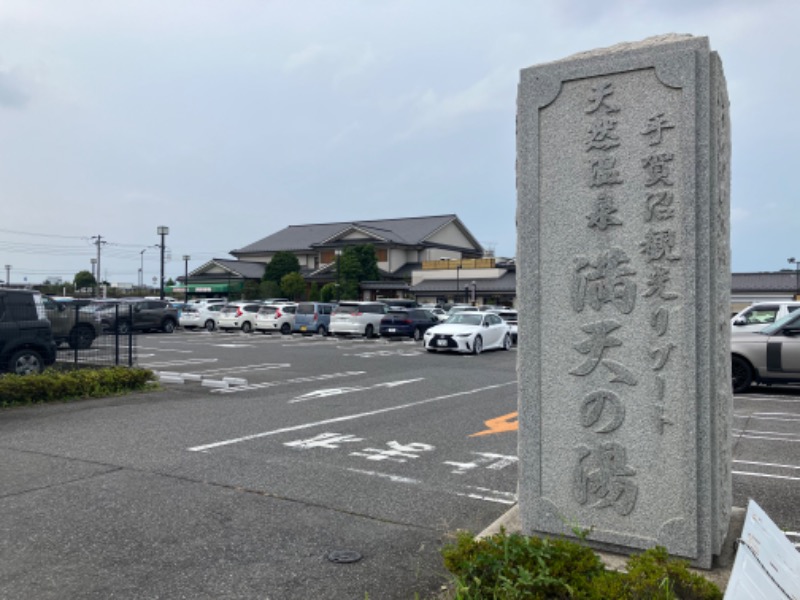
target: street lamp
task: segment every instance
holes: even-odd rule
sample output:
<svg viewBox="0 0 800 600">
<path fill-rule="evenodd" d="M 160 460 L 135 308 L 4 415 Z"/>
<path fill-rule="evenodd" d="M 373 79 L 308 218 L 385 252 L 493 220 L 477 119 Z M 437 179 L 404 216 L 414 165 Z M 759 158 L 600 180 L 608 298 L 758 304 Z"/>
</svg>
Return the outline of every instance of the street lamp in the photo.
<svg viewBox="0 0 800 600">
<path fill-rule="evenodd" d="M 337 281 L 336 285 L 337 289 L 337 302 L 341 301 L 340 273 L 340 260 L 342 252 L 342 248 L 335 248 L 336 262 L 336 271 Z"/>
<path fill-rule="evenodd" d="M 161 236 L 160 253 L 160 299 L 164 301 L 164 268 L 165 246 L 165 236 L 169 234 L 169 228 L 165 226 L 157 226 L 157 234 Z"/>
<path fill-rule="evenodd" d="M 184 280 L 185 298 L 185 302 L 188 302 L 188 292 L 189 288 L 188 283 L 188 261 L 192 258 L 188 255 L 183 255 L 182 258 L 185 263 L 185 275 Z"/>
<path fill-rule="evenodd" d="M 476 305 L 477 299 L 477 285 L 475 281 L 473 280 L 470 285 L 471 285 L 472 290 L 471 291 L 471 303 L 473 306 Z"/>
<path fill-rule="evenodd" d="M 6 287 L 10 287 L 10 271 L 12 267 L 12 265 L 8 264 L 5 265 L 6 275 Z"/>
<path fill-rule="evenodd" d="M 462 267 L 460 259 L 459 258 L 459 263 L 456 267 L 456 295 L 454 295 L 454 303 L 457 305 L 458 301 L 456 297 L 460 289 L 460 271 Z"/>
<path fill-rule="evenodd" d="M 787 258 L 788 264 L 794 264 L 796 272 L 796 282 L 794 299 L 797 300 L 800 296 L 800 260 L 798 260 L 794 257 Z"/>
<path fill-rule="evenodd" d="M 144 249 L 140 251 L 140 263 L 139 274 L 138 285 L 140 289 L 144 287 L 143 264 L 143 255 L 148 248 L 144 248 Z"/>
</svg>

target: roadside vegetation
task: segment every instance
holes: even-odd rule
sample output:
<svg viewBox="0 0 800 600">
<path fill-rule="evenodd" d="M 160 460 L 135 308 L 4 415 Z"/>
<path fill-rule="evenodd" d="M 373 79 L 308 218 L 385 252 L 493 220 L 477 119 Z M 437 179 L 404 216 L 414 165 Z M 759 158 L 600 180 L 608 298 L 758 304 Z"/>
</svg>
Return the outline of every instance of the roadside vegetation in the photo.
<svg viewBox="0 0 800 600">
<path fill-rule="evenodd" d="M 445 567 L 455 576 L 448 598 L 455 600 L 575 599 L 594 600 L 703 600 L 722 599 L 722 594 L 717 586 L 688 569 L 688 562 L 670 557 L 662 546 L 629 558 L 625 572 L 608 570 L 597 555 L 584 544 L 564 539 L 548 539 L 501 532 L 488 538 L 476 539 L 468 532 L 460 532 L 455 543 L 446 546 L 442 551 Z"/>
<path fill-rule="evenodd" d="M 108 367 L 108 368 L 64 370 L 50 368 L 39 374 L 22 375 L 8 374 L 0 376 L 0 407 L 64 401 L 124 394 L 129 392 L 145 390 L 157 386 L 154 373 L 146 369 L 122 367 Z"/>
</svg>

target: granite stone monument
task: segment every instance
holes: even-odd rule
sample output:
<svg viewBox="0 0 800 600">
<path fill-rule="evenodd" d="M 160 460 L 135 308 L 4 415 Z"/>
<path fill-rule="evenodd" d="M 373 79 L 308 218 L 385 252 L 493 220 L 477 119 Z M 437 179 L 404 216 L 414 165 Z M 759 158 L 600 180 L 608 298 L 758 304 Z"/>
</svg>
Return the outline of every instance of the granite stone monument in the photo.
<svg viewBox="0 0 800 600">
<path fill-rule="evenodd" d="M 628 553 L 658 545 L 700 567 L 709 568 L 727 533 L 732 501 L 730 430 L 732 405 L 728 317 L 730 304 L 729 199 L 730 132 L 728 99 L 721 62 L 706 38 L 671 34 L 581 54 L 522 70 L 519 87 L 517 127 L 518 265 L 519 326 L 519 506 L 524 533 L 571 536 L 576 529 L 590 530 L 588 541 L 597 548 Z"/>
</svg>

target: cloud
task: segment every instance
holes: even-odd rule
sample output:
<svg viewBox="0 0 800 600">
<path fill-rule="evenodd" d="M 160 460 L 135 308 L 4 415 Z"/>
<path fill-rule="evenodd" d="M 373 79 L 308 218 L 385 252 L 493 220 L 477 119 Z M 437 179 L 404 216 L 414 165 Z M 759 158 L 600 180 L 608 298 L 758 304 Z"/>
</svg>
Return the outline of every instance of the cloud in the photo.
<svg viewBox="0 0 800 600">
<path fill-rule="evenodd" d="M 486 112 L 508 110 L 511 105 L 513 109 L 514 88 L 518 74 L 515 69 L 496 69 L 481 79 L 462 89 L 449 94 L 443 95 L 431 89 L 413 96 L 407 96 L 408 107 L 414 113 L 409 128 L 399 137 L 404 138 L 411 137 L 419 132 L 426 131 L 450 129 L 467 117 Z"/>
<path fill-rule="evenodd" d="M 26 81 L 20 75 L 17 71 L 4 69 L 0 68 L 0 105 L 7 108 L 18 109 L 25 107 L 29 102 L 31 98 Z"/>
</svg>

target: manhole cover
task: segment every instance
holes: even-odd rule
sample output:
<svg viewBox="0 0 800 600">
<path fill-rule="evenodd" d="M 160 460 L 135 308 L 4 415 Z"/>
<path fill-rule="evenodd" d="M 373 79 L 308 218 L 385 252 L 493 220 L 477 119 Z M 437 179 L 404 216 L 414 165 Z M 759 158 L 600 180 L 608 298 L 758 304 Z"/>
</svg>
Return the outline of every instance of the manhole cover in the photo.
<svg viewBox="0 0 800 600">
<path fill-rule="evenodd" d="M 328 553 L 327 557 L 329 561 L 342 564 L 349 563 L 353 563 L 361 560 L 362 556 L 360 553 L 350 550 L 335 550 Z"/>
</svg>

